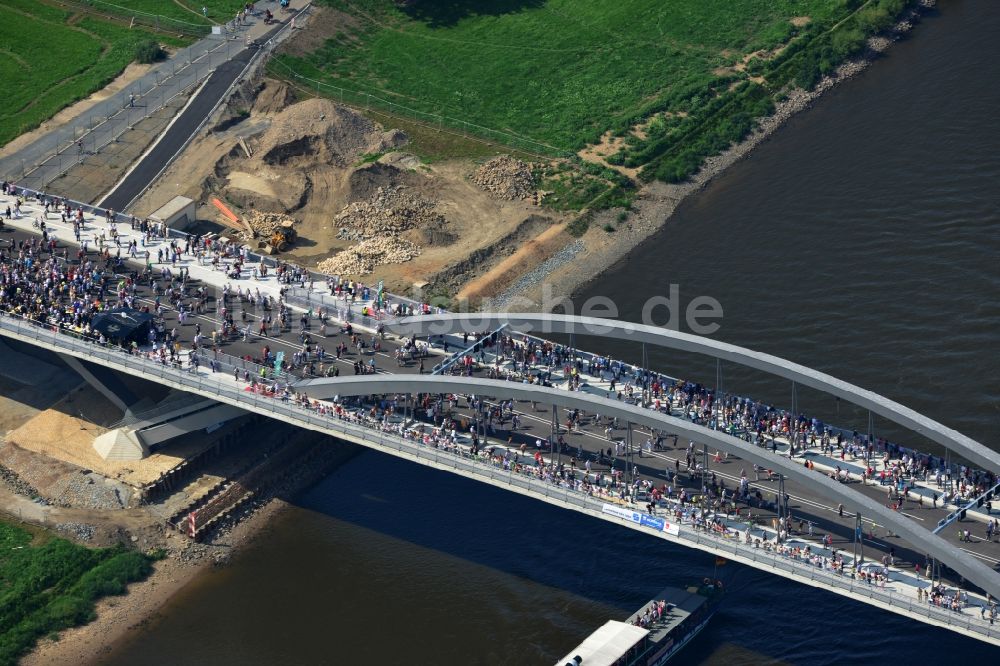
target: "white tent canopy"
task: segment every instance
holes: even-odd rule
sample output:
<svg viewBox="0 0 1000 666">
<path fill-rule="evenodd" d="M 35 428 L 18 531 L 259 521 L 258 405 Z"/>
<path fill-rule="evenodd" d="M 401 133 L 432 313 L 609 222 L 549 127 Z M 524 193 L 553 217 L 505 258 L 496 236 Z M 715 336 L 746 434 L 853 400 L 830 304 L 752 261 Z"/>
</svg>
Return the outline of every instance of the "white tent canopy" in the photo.
<svg viewBox="0 0 1000 666">
<path fill-rule="evenodd" d="M 579 662 L 581 666 L 612 666 L 630 649 L 650 632 L 646 629 L 623 622 L 610 620 L 593 633 L 563 659 L 558 662 L 556 666 L 563 666 L 577 663 L 574 658 L 579 657 L 583 660 Z"/>
</svg>

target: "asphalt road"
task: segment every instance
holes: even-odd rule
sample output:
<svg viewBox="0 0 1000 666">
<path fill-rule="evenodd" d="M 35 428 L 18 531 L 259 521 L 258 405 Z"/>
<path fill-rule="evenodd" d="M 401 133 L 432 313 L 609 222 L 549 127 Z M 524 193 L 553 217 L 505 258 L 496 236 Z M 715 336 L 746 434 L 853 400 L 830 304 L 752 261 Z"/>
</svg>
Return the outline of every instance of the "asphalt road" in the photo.
<svg viewBox="0 0 1000 666">
<path fill-rule="evenodd" d="M 245 48 L 230 60 L 222 64 L 214 71 L 200 90 L 163 134 L 155 145 L 125 177 L 100 203 L 101 207 L 122 211 L 146 188 L 173 159 L 197 131 L 202 123 L 215 107 L 234 81 L 242 74 L 256 50 Z"/>
</svg>

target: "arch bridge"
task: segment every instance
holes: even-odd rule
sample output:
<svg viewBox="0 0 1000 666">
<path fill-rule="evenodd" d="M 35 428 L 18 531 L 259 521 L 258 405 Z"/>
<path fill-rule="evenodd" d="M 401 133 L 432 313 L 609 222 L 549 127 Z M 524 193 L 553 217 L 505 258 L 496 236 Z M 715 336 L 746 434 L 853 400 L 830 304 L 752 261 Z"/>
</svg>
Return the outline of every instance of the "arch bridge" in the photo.
<svg viewBox="0 0 1000 666">
<path fill-rule="evenodd" d="M 403 428 L 373 427 L 335 416 L 335 411 L 259 395 L 227 374 L 176 368 L 54 331 L 31 322 L 0 315 L 0 335 L 104 365 L 129 374 L 330 435 L 432 467 L 445 470 L 650 534 L 675 543 L 722 555 L 728 559 L 827 590 L 915 619 L 1000 645 L 1000 629 L 967 614 L 954 613 L 917 601 L 915 595 L 885 591 L 754 545 L 640 513 L 630 506 L 614 505 L 583 492 L 540 478 L 526 477 L 468 456 L 445 451 L 404 435 Z M 465 377 L 384 374 L 294 381 L 294 389 L 321 403 L 334 397 L 385 395 L 445 394 L 458 393 L 537 402 L 569 408 L 577 407 L 657 430 L 669 430 L 775 471 L 787 478 L 800 481 L 816 493 L 878 520 L 919 550 L 944 563 L 995 598 L 1000 598 L 1000 575 L 968 553 L 868 497 L 836 481 L 730 435 L 662 413 L 602 397 L 525 383 Z M 444 321 L 429 317 L 391 323 L 391 329 L 427 332 L 426 326 Z M 952 446 L 964 444 L 974 455 L 977 449 L 957 436 L 947 437 Z M 926 420 L 942 438 L 948 433 L 943 426 Z M 447 323 L 449 330 L 458 330 L 454 321 Z"/>
</svg>

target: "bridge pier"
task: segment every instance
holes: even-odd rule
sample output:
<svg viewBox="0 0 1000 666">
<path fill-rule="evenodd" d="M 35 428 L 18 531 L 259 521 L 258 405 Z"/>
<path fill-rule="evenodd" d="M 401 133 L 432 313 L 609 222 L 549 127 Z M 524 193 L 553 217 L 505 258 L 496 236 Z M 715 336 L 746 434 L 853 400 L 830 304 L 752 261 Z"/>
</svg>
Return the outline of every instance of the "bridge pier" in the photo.
<svg viewBox="0 0 1000 666">
<path fill-rule="evenodd" d="M 124 414 L 128 411 L 129 406 L 126 400 L 100 379 L 85 366 L 84 362 L 70 355 L 61 353 L 60 352 L 59 357 L 94 389 L 96 390 Z"/>
</svg>

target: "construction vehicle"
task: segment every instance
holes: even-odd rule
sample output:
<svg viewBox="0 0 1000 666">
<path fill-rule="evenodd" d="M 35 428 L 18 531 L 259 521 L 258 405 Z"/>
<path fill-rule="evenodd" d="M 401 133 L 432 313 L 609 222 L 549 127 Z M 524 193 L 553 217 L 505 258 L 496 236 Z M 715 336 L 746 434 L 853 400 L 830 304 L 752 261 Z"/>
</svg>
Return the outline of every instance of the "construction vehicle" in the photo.
<svg viewBox="0 0 1000 666">
<path fill-rule="evenodd" d="M 281 221 L 277 229 L 272 232 L 269 237 L 261 238 L 256 229 L 243 217 L 238 216 L 216 197 L 210 201 L 222 214 L 223 223 L 236 230 L 243 232 L 245 238 L 257 240 L 257 249 L 261 249 L 269 254 L 286 251 L 297 239 L 297 234 L 292 220 Z"/>
<path fill-rule="evenodd" d="M 296 242 L 297 234 L 293 226 L 293 222 L 288 220 L 281 223 L 280 227 L 273 232 L 268 243 L 272 251 L 283 252 L 287 250 L 292 243 Z"/>
</svg>

